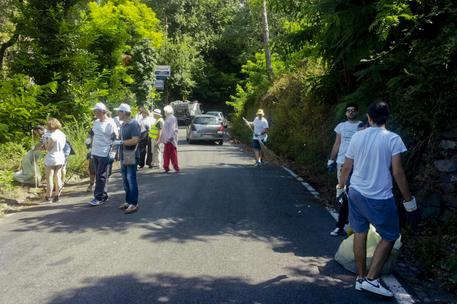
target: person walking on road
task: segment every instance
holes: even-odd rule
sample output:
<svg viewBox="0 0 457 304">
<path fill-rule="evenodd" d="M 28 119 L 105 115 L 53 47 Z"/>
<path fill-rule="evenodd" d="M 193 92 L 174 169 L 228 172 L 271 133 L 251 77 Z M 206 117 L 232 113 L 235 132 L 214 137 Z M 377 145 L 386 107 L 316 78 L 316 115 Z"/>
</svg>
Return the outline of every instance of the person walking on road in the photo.
<svg viewBox="0 0 457 304">
<path fill-rule="evenodd" d="M 171 161 L 175 171 L 178 173 L 180 170 L 178 163 L 178 156 L 177 152 L 178 140 L 178 123 L 173 110 L 171 106 L 168 105 L 164 107 L 164 112 L 166 117 L 163 129 L 161 133 L 160 131 L 159 143 L 164 144 L 163 161 L 163 165 L 164 173 L 168 173 L 170 169 L 169 166 Z"/>
<path fill-rule="evenodd" d="M 125 202 L 120 205 L 119 209 L 124 210 L 124 214 L 128 214 L 136 212 L 138 209 L 139 194 L 137 180 L 137 171 L 138 151 L 137 147 L 140 139 L 141 132 L 141 128 L 138 122 L 131 118 L 131 108 L 128 104 L 122 103 L 117 109 L 119 114 L 119 118 L 123 121 L 120 131 L 120 140 L 115 141 L 115 145 L 120 147 L 120 155 L 121 171 L 125 193 Z"/>
<path fill-rule="evenodd" d="M 162 165 L 162 154 L 161 156 L 162 150 L 162 145 L 163 144 L 159 143 L 160 134 L 164 126 L 164 122 L 162 118 L 161 111 L 160 109 L 154 109 L 153 111 L 153 115 L 154 121 L 149 132 L 149 136 L 151 139 L 151 144 L 153 148 L 153 159 L 152 163 L 153 167 L 159 167 L 159 169 Z"/>
<path fill-rule="evenodd" d="M 356 279 L 355 290 L 364 290 L 387 297 L 392 297 L 393 293 L 381 284 L 379 279 L 381 270 L 389 256 L 395 242 L 399 236 L 399 216 L 392 190 L 392 177 L 390 169 L 404 199 L 403 205 L 407 211 L 408 217 L 417 217 L 417 207 L 415 198 L 411 195 L 408 184 L 401 162 L 400 154 L 407 150 L 400 136 L 386 129 L 386 125 L 389 115 L 389 108 L 386 102 L 380 101 L 370 105 L 368 109 L 368 120 L 371 127 L 354 134 L 345 154 L 345 160 L 338 185 L 336 187 L 338 193 L 343 193 L 351 169 L 353 169 L 348 193 L 349 197 L 349 223 L 354 233 L 354 253 L 358 275 Z M 370 267 L 366 270 L 366 252 L 367 234 L 371 223 L 382 238 L 375 250 Z"/>
<path fill-rule="evenodd" d="M 152 168 L 152 163 L 153 157 L 151 139 L 148 135 L 151 127 L 153 123 L 153 119 L 150 115 L 150 112 L 146 108 L 142 107 L 140 109 L 140 113 L 138 122 L 140 126 L 141 130 L 140 140 L 138 146 L 140 153 L 139 161 L 138 165 L 140 169 L 146 165 L 150 168 Z"/>
<path fill-rule="evenodd" d="M 93 109 L 94 112 L 97 119 L 94 123 L 92 130 L 93 138 L 92 142 L 91 155 L 96 176 L 94 194 L 94 198 L 89 203 L 90 206 L 98 206 L 108 200 L 107 184 L 109 176 L 110 164 L 110 155 L 113 145 L 113 141 L 118 137 L 117 128 L 113 120 L 106 116 L 107 109 L 103 103 L 97 103 Z"/>
<path fill-rule="evenodd" d="M 65 158 L 64 149 L 66 142 L 66 135 L 61 130 L 61 123 L 55 118 L 50 118 L 47 123 L 48 134 L 44 146 L 47 153 L 44 160 L 46 171 L 46 179 L 47 183 L 46 194 L 46 201 L 50 202 L 52 201 L 56 202 L 59 201 L 60 191 L 63 183 L 62 180 L 62 168 L 65 163 Z M 54 198 L 53 196 L 54 191 Z"/>
<path fill-rule="evenodd" d="M 258 166 L 262 165 L 264 156 L 262 149 L 262 143 L 266 143 L 268 137 L 267 133 L 269 129 L 269 124 L 267 120 L 264 116 L 264 112 L 262 109 L 258 109 L 255 119 L 251 122 L 244 120 L 248 125 L 253 127 L 253 139 L 252 146 L 254 150 L 255 154 L 255 166 Z"/>
<path fill-rule="evenodd" d="M 333 172 L 336 164 L 337 178 L 337 182 L 339 182 L 342 168 L 344 163 L 346 151 L 352 137 L 358 129 L 360 121 L 356 119 L 358 112 L 358 106 L 353 103 L 347 104 L 345 113 L 347 121 L 339 123 L 335 128 L 336 137 L 327 166 L 328 172 Z M 335 229 L 330 232 L 330 235 L 335 236 L 341 235 L 345 236 L 346 234 L 344 227 L 346 225 L 348 218 L 348 204 L 347 199 L 338 197 L 336 198 L 341 200 L 342 203 L 340 208 L 338 220 Z"/>
</svg>

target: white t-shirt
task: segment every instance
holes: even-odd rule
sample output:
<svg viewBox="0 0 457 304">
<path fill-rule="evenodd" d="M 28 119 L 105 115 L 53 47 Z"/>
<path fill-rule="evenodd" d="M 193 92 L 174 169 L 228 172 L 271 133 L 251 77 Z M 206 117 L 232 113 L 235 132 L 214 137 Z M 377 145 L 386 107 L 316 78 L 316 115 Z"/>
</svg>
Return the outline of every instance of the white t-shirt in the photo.
<svg viewBox="0 0 457 304">
<path fill-rule="evenodd" d="M 54 166 L 63 165 L 65 162 L 65 156 L 63 150 L 66 143 L 66 138 L 65 134 L 58 129 L 52 132 L 49 132 L 46 138 L 47 143 L 53 147 L 49 150 L 48 150 L 44 160 L 45 166 Z"/>
<path fill-rule="evenodd" d="M 117 131 L 117 127 L 113 119 L 108 118 L 101 122 L 98 118 L 94 123 L 93 130 L 93 139 L 92 146 L 91 155 L 95 156 L 104 157 L 108 157 L 113 141 L 113 133 L 117 136 L 118 132 Z"/>
<path fill-rule="evenodd" d="M 371 199 L 387 199 L 393 197 L 392 188 L 392 177 L 390 171 L 392 157 L 407 150 L 400 136 L 383 128 L 374 127 L 370 127 L 353 135 L 345 156 L 354 161 L 353 172 L 350 183 L 353 188 L 364 196 Z"/>
<path fill-rule="evenodd" d="M 264 134 L 260 135 L 261 133 L 265 131 L 265 129 L 268 129 L 269 127 L 268 121 L 263 117 L 260 119 L 257 117 L 256 117 L 253 122 L 253 126 L 254 130 L 253 139 L 257 139 L 264 140 L 267 138 L 267 134 Z"/>
<path fill-rule="evenodd" d="M 340 134 L 341 138 L 341 142 L 339 148 L 337 157 L 336 162 L 338 164 L 344 164 L 345 156 L 348 147 L 352 137 L 357 131 L 360 121 L 355 122 L 351 122 L 347 121 L 346 122 L 342 122 L 338 124 L 334 130 L 337 134 Z"/>
</svg>

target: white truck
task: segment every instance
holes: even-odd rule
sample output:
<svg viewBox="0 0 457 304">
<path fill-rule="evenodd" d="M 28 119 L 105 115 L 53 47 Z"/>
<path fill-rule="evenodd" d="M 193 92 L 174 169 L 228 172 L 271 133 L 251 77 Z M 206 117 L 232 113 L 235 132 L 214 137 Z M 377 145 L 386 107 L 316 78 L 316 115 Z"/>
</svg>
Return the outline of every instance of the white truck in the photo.
<svg viewBox="0 0 457 304">
<path fill-rule="evenodd" d="M 201 104 L 197 101 L 192 101 L 192 102 L 187 100 L 183 101 L 177 100 L 170 103 L 174 111 L 174 115 L 175 115 L 179 123 L 186 125 L 190 124 L 191 121 L 194 116 L 202 114 L 200 107 Z"/>
</svg>

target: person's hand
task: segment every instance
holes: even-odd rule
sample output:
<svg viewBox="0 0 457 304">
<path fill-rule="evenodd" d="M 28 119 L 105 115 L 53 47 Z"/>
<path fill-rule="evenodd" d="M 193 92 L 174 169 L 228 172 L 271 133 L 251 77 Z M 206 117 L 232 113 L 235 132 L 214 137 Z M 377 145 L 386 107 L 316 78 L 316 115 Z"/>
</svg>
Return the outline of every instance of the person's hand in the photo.
<svg viewBox="0 0 457 304">
<path fill-rule="evenodd" d="M 339 183 L 337 186 L 336 184 L 336 198 L 338 198 L 344 193 L 345 193 L 346 188 L 344 187 L 340 187 Z"/>
<path fill-rule="evenodd" d="M 119 146 L 123 145 L 124 141 L 123 143 L 123 140 L 115 140 L 113 143 L 114 146 Z"/>
<path fill-rule="evenodd" d="M 328 160 L 327 165 L 328 174 L 329 173 L 333 173 L 336 169 L 336 164 L 334 160 Z"/>
<path fill-rule="evenodd" d="M 413 196 L 411 200 L 403 202 L 403 205 L 407 212 L 406 213 L 406 220 L 408 224 L 414 227 L 417 226 L 420 221 L 421 215 L 420 216 L 420 211 L 417 207 L 417 205 L 415 197 Z"/>
</svg>

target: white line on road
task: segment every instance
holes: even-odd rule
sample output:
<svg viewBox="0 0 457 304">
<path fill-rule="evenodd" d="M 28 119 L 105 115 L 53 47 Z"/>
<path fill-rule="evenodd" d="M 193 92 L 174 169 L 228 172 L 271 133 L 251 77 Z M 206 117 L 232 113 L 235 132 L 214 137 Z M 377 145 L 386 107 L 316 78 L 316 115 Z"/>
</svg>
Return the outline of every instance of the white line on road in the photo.
<svg viewBox="0 0 457 304">
<path fill-rule="evenodd" d="M 416 303 L 411 295 L 405 290 L 397 279 L 392 275 L 385 275 L 381 278 L 387 286 L 394 294 L 396 301 L 400 304 L 411 304 Z M 291 170 L 284 166 L 281 167 L 286 171 L 304 186 L 315 198 L 319 198 L 319 194 L 311 185 L 306 182 Z M 333 209 L 326 207 L 327 210 L 336 221 L 338 218 L 338 214 Z"/>
</svg>

